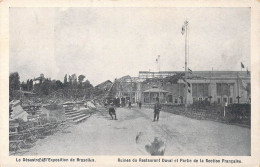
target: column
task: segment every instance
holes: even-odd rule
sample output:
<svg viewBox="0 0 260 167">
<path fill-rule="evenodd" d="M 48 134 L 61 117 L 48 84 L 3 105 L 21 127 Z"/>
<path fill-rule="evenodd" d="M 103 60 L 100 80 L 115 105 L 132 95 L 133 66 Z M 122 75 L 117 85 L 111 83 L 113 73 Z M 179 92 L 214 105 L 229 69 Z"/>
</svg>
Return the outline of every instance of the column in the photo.
<svg viewBox="0 0 260 167">
<path fill-rule="evenodd" d="M 211 102 L 217 102 L 217 85 L 214 81 L 214 83 L 211 82 L 209 86 L 210 88 L 210 96 L 212 96 Z"/>
</svg>

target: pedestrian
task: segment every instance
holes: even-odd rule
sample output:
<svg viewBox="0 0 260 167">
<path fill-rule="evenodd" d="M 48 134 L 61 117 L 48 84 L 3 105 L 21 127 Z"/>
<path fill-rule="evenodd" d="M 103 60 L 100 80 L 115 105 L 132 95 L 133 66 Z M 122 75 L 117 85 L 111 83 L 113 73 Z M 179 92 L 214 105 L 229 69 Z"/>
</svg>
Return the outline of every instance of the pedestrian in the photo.
<svg viewBox="0 0 260 167">
<path fill-rule="evenodd" d="M 159 101 L 159 99 L 157 96 L 156 101 L 156 102 L 154 106 L 154 120 L 153 121 L 154 123 L 156 119 L 158 121 L 159 120 L 159 116 L 161 109 L 161 105 Z"/>
<path fill-rule="evenodd" d="M 111 116 L 112 120 L 114 119 L 113 116 L 114 114 L 115 120 L 117 120 L 116 116 L 116 112 L 114 106 L 114 105 L 112 102 L 109 106 L 109 115 Z"/>
<path fill-rule="evenodd" d="M 129 103 L 128 106 L 130 110 L 131 108 L 131 101 L 129 99 Z"/>
<path fill-rule="evenodd" d="M 139 101 L 139 108 L 140 110 L 142 106 L 142 102 L 140 101 Z"/>
</svg>

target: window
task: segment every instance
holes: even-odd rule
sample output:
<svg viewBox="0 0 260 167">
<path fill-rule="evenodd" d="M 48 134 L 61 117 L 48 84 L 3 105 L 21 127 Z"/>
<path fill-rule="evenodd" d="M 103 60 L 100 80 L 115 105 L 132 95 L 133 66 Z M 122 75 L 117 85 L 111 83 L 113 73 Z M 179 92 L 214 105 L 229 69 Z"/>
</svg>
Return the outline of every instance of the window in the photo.
<svg viewBox="0 0 260 167">
<path fill-rule="evenodd" d="M 229 96 L 230 94 L 230 86 L 226 83 L 217 83 L 217 96 L 225 96 L 223 95 Z"/>
<path fill-rule="evenodd" d="M 233 99 L 231 97 L 229 100 L 230 105 L 231 104 L 233 103 Z"/>
<path fill-rule="evenodd" d="M 194 97 L 196 97 L 203 96 L 201 97 L 208 96 L 209 92 L 208 91 L 209 84 L 201 83 L 196 83 L 198 84 L 193 83 L 192 86 L 192 96 Z"/>
<path fill-rule="evenodd" d="M 197 93 L 197 84 L 194 84 L 193 82 L 192 87 L 192 95 L 193 97 L 197 97 L 198 96 Z"/>
<path fill-rule="evenodd" d="M 172 103 L 172 99 L 173 101 L 172 96 L 172 95 L 168 95 L 169 102 Z"/>
<path fill-rule="evenodd" d="M 226 104 L 227 101 L 227 98 L 223 98 L 223 100 Z"/>
<path fill-rule="evenodd" d="M 175 99 L 175 103 L 178 103 L 178 99 L 176 97 Z"/>
<path fill-rule="evenodd" d="M 218 104 L 220 104 L 221 100 L 220 102 L 220 98 L 218 98 Z"/>
</svg>

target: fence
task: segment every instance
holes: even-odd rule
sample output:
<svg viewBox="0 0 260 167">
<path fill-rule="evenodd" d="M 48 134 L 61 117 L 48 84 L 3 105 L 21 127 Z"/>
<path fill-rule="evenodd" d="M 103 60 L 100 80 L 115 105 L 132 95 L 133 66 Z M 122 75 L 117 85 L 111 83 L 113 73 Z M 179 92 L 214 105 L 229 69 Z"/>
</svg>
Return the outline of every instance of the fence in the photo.
<svg viewBox="0 0 260 167">
<path fill-rule="evenodd" d="M 251 105 L 249 104 L 233 104 L 226 106 L 224 111 L 224 106 L 216 104 L 196 103 L 194 103 L 186 108 L 186 110 L 184 105 L 178 105 L 162 104 L 162 110 L 166 112 L 172 113 L 178 115 L 182 115 L 187 117 L 196 119 L 201 120 L 210 120 L 229 124 L 233 124 L 242 126 L 246 127 L 250 127 L 251 125 Z M 143 107 L 152 108 L 153 108 L 153 105 L 146 105 Z"/>
</svg>

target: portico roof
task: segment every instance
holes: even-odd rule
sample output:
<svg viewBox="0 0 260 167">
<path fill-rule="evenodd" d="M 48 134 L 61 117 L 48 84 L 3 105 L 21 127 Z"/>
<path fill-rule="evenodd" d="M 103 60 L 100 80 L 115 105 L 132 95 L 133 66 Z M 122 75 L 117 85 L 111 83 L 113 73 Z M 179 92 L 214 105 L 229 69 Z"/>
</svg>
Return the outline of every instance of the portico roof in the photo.
<svg viewBox="0 0 260 167">
<path fill-rule="evenodd" d="M 156 88 L 153 88 L 143 91 L 145 93 L 147 92 L 151 92 L 160 93 L 158 92 L 163 93 L 167 93 L 168 91 L 162 89 Z"/>
</svg>

